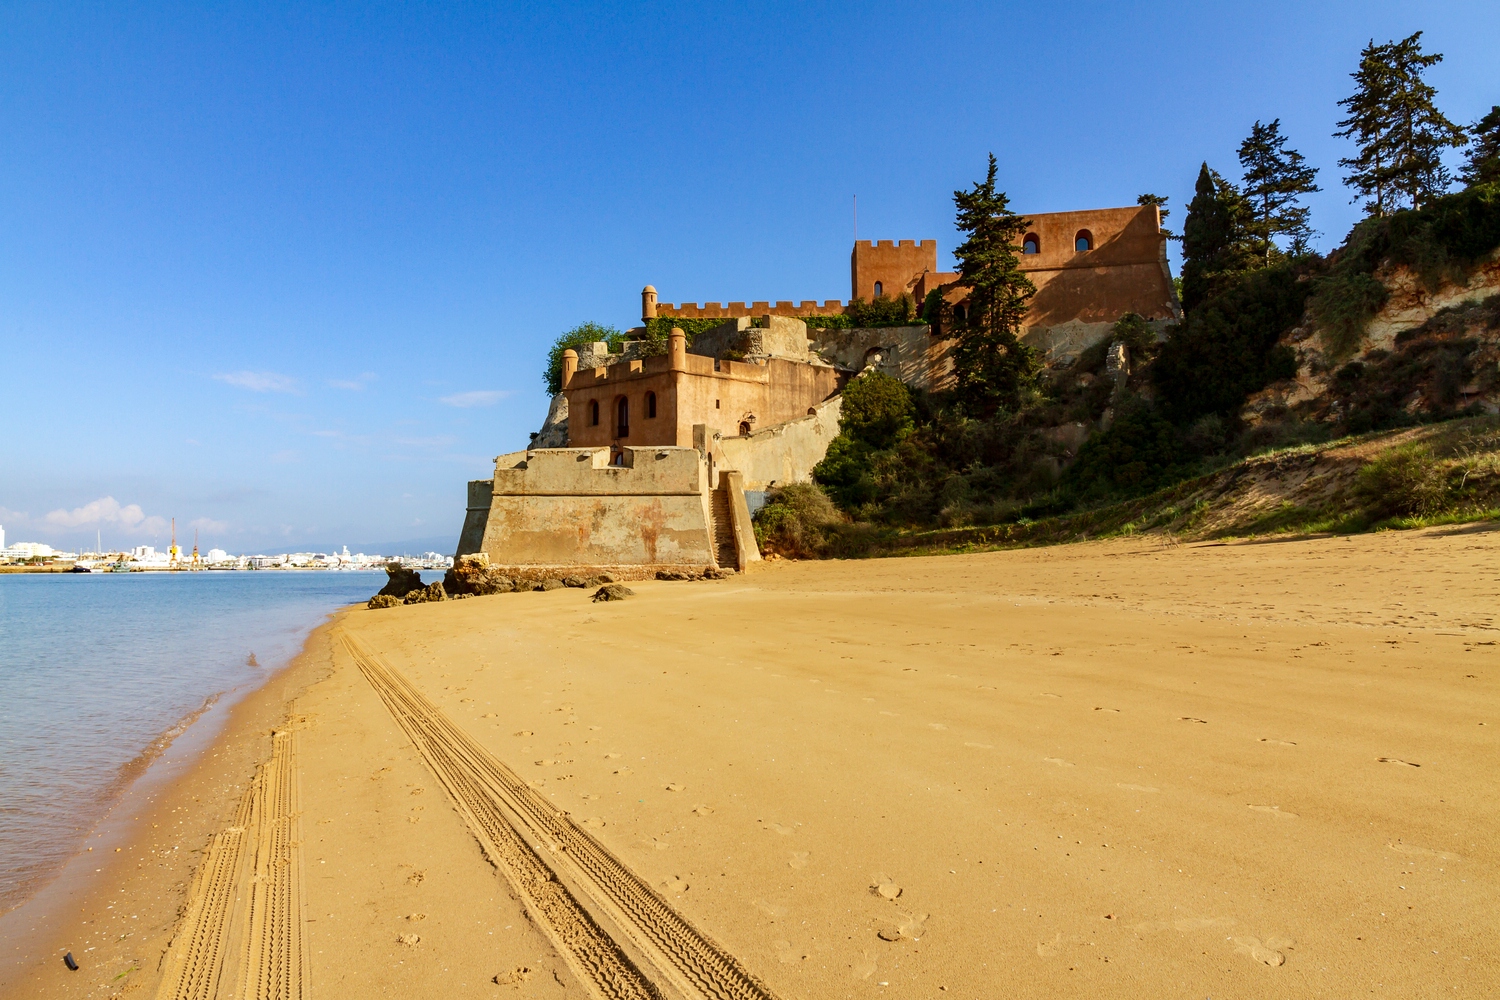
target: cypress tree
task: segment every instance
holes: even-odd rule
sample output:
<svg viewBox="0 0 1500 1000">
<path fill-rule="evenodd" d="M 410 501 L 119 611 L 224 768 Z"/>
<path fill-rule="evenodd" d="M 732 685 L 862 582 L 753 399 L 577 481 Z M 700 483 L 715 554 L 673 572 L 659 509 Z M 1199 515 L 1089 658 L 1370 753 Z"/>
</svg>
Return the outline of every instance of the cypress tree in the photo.
<svg viewBox="0 0 1500 1000">
<path fill-rule="evenodd" d="M 1235 277 L 1253 267 L 1256 259 L 1249 247 L 1244 222 L 1247 212 L 1246 200 L 1234 186 L 1208 167 L 1206 162 L 1202 165 L 1183 227 L 1182 305 L 1188 312 L 1222 289 Z"/>
<path fill-rule="evenodd" d="M 1466 164 L 1461 173 L 1462 180 L 1469 186 L 1500 182 L 1500 105 L 1496 105 L 1482 118 L 1469 129 L 1473 138 Z"/>
<path fill-rule="evenodd" d="M 1000 406 L 1018 408 L 1022 391 L 1034 385 L 1042 366 L 1037 350 L 1020 342 L 1017 333 L 1036 287 L 1019 267 L 1018 243 L 1030 222 L 1010 210 L 1006 194 L 996 190 L 996 159 L 991 153 L 986 179 L 967 191 L 954 191 L 957 227 L 968 237 L 954 252 L 959 264 L 960 283 L 969 289 L 966 317 L 954 325 L 958 343 L 955 350 L 956 380 L 961 400 L 985 414 Z"/>
<path fill-rule="evenodd" d="M 1281 134 L 1279 118 L 1266 125 L 1257 120 L 1239 150 L 1239 159 L 1244 171 L 1244 191 L 1250 210 L 1246 226 L 1248 234 L 1256 244 L 1264 266 L 1269 266 L 1275 245 L 1274 236 L 1287 236 L 1297 248 L 1305 248 L 1311 232 L 1308 222 L 1309 209 L 1299 203 L 1300 196 L 1321 190 L 1314 182 L 1318 169 L 1307 165 L 1299 152 L 1285 148 L 1286 138 Z"/>
<path fill-rule="evenodd" d="M 1442 61 L 1443 55 L 1422 53 L 1420 31 L 1400 41 L 1377 46 L 1371 41 L 1363 51 L 1359 70 L 1352 74 L 1357 86 L 1356 93 L 1338 103 L 1350 112 L 1334 135 L 1353 138 L 1359 146 L 1359 156 L 1339 160 L 1352 171 L 1344 180 L 1361 195 L 1376 195 L 1365 207 L 1380 216 L 1404 205 L 1419 208 L 1444 192 L 1452 177 L 1440 159 L 1444 150 L 1468 144 L 1468 132 L 1442 115 L 1435 105 L 1436 90 L 1422 79 L 1426 70 Z"/>
</svg>

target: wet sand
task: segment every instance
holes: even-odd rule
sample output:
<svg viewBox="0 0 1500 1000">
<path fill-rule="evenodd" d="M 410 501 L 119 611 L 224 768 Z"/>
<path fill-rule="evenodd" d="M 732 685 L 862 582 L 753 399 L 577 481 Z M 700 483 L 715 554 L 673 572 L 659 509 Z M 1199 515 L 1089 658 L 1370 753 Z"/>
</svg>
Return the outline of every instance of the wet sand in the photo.
<svg viewBox="0 0 1500 1000">
<path fill-rule="evenodd" d="M 227 955 L 218 995 L 282 977 L 308 997 L 586 996 L 589 977 L 626 996 L 642 982 L 765 997 L 1491 996 L 1500 991 L 1500 803 L 1494 771 L 1500 722 L 1500 531 L 1465 529 L 1224 545 L 1165 545 L 1153 539 L 937 558 L 776 565 L 730 582 L 633 584 L 635 599 L 594 605 L 578 590 L 349 613 L 313 635 L 300 661 L 240 708 L 212 756 L 160 798 L 133 839 L 78 900 L 77 918 L 0 987 L 3 997 L 153 995 L 211 945 Z M 192 873 L 203 856 L 224 873 L 222 891 Z M 78 974 L 62 968 L 62 947 L 85 959 Z M 252 897 L 270 919 L 236 916 Z"/>
</svg>

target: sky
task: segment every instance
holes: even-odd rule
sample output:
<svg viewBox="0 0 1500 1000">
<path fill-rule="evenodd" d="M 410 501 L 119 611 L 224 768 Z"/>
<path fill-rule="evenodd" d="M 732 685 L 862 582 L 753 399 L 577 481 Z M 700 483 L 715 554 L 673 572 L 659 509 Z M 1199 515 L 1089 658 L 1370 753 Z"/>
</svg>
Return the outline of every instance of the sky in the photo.
<svg viewBox="0 0 1500 1000">
<path fill-rule="evenodd" d="M 1320 250 L 1333 249 L 1359 215 L 1336 162 L 1352 150 L 1332 134 L 1362 46 L 1424 31 L 1424 47 L 1447 57 L 1427 75 L 1447 116 L 1468 124 L 1500 101 L 1500 5 L 1488 2 L 1173 3 L 313 4 L 48 3 L 0 5 L 0 520 L 8 542 L 165 546 L 174 517 L 179 542 L 243 552 L 417 545 L 452 551 L 463 519 L 466 480 L 489 477 L 496 454 L 521 449 L 545 417 L 544 354 L 558 334 L 586 320 L 626 328 L 638 322 L 641 286 L 654 284 L 663 302 L 846 299 L 856 194 L 859 239 L 938 239 L 940 267 L 952 266 L 954 190 L 981 180 L 990 151 L 1013 207 L 1024 213 L 1132 205 L 1143 191 L 1167 195 L 1178 228 L 1201 161 L 1237 180 L 1236 149 L 1255 121 L 1279 118 L 1291 144 L 1319 168 L 1322 192 L 1309 198 Z"/>
</svg>

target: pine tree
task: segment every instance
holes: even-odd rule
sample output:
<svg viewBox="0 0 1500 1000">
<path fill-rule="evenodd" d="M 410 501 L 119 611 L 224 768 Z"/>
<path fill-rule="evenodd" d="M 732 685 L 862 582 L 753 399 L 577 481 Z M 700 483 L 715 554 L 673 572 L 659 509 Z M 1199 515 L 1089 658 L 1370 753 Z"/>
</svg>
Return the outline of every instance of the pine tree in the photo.
<svg viewBox="0 0 1500 1000">
<path fill-rule="evenodd" d="M 1371 41 L 1363 51 L 1359 70 L 1351 75 L 1357 83 L 1356 93 L 1338 103 L 1350 112 L 1334 135 L 1353 138 L 1359 146 L 1359 156 L 1340 160 L 1340 164 L 1352 168 L 1345 181 L 1362 195 L 1376 195 L 1365 207 L 1380 216 L 1405 205 L 1418 208 L 1444 192 L 1452 177 L 1440 158 L 1444 150 L 1468 144 L 1468 132 L 1442 115 L 1435 105 L 1436 90 L 1422 79 L 1424 72 L 1444 59 L 1440 53 L 1423 54 L 1420 30 L 1402 41 L 1377 46 Z"/>
<path fill-rule="evenodd" d="M 1202 166 L 1184 224 L 1182 236 L 1183 258 L 1181 299 L 1183 308 L 1189 311 L 1224 288 L 1234 278 L 1255 266 L 1256 260 L 1245 227 L 1245 220 L 1249 213 L 1245 198 L 1234 185 L 1209 168 L 1205 162 Z"/>
<path fill-rule="evenodd" d="M 968 237 L 954 252 L 959 264 L 960 283 L 969 289 L 966 317 L 955 325 L 958 342 L 955 351 L 957 389 L 964 401 L 984 413 L 1001 406 L 1018 408 L 1023 391 L 1034 385 L 1042 365 L 1037 350 L 1021 343 L 1017 334 L 1036 287 L 1019 267 L 1018 242 L 1030 223 L 1009 209 L 1006 193 L 996 191 L 996 159 L 991 153 L 986 179 L 967 191 L 954 191 L 957 227 Z"/>
<path fill-rule="evenodd" d="M 1461 173 L 1462 180 L 1469 186 L 1500 182 L 1500 105 L 1496 105 L 1469 130 L 1473 138 L 1466 164 Z"/>
<path fill-rule="evenodd" d="M 1239 148 L 1239 159 L 1244 171 L 1244 194 L 1251 209 L 1245 228 L 1257 247 L 1264 266 L 1270 266 L 1275 236 L 1286 236 L 1299 248 L 1305 247 L 1312 233 L 1308 223 L 1309 209 L 1299 203 L 1300 196 L 1321 190 L 1314 182 L 1318 169 L 1307 165 L 1299 152 L 1285 148 L 1286 137 L 1281 134 L 1279 119 L 1275 119 L 1267 126 L 1256 120 L 1249 136 Z"/>
</svg>

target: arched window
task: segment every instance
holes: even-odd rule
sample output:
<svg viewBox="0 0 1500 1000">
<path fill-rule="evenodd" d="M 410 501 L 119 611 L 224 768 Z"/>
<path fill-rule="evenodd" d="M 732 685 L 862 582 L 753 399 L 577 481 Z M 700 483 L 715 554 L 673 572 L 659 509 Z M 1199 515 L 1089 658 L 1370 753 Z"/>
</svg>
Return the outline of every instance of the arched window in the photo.
<svg viewBox="0 0 1500 1000">
<path fill-rule="evenodd" d="M 874 297 L 879 299 L 883 294 L 883 283 L 877 280 L 874 284 Z"/>
<path fill-rule="evenodd" d="M 751 433 L 751 427 L 748 421 L 741 421 L 739 424 L 739 436 L 749 436 Z"/>
<path fill-rule="evenodd" d="M 628 437 L 629 431 L 629 412 L 628 399 L 622 395 L 616 402 L 616 437 L 621 438 Z"/>
<path fill-rule="evenodd" d="M 598 400 L 591 400 L 589 404 L 590 426 L 598 426 L 600 422 L 600 410 Z"/>
<path fill-rule="evenodd" d="M 1075 237 L 1075 252 L 1087 252 L 1093 249 L 1093 238 L 1091 232 L 1087 230 L 1080 230 Z"/>
<path fill-rule="evenodd" d="M 1023 243 L 1023 254 L 1030 255 L 1040 254 L 1040 239 L 1038 235 L 1034 233 L 1030 233 L 1025 236 Z"/>
<path fill-rule="evenodd" d="M 657 398 L 655 392 L 647 391 L 645 399 L 646 418 L 653 419 L 657 416 Z"/>
</svg>

